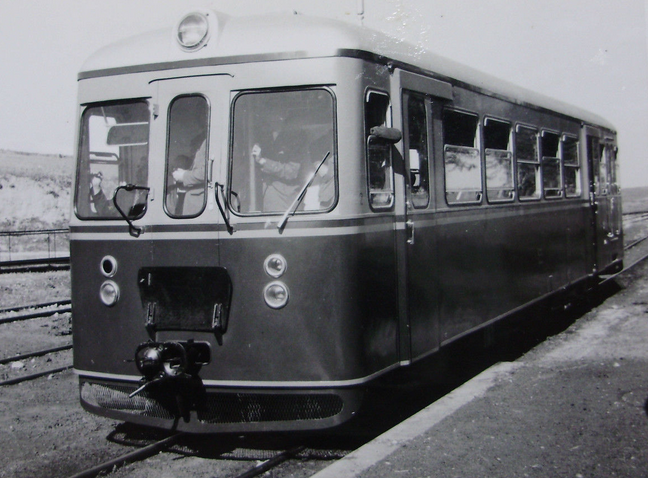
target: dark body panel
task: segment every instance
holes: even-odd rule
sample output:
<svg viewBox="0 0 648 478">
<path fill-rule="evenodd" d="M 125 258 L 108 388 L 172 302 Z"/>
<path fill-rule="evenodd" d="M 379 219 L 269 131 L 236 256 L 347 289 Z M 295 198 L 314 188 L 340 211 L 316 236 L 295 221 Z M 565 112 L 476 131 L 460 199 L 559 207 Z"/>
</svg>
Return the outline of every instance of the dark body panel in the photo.
<svg viewBox="0 0 648 478">
<path fill-rule="evenodd" d="M 445 219 L 440 219 L 438 244 L 440 252 L 439 264 L 440 312 L 443 343 L 462 333 L 501 316 L 527 303 L 586 278 L 589 274 L 587 253 L 589 222 L 587 205 L 575 201 L 560 208 L 539 204 L 530 210 L 526 208 L 523 215 L 518 205 L 480 211 L 465 211 L 460 219 L 448 213 Z"/>
<path fill-rule="evenodd" d="M 259 382 L 341 381 L 362 379 L 392 365 L 396 360 L 397 323 L 393 244 L 393 233 L 387 232 L 371 234 L 243 239 L 214 240 L 92 241 L 72 241 L 72 264 L 78 264 L 77 257 L 83 257 L 85 264 L 96 264 L 96 267 L 73 267 L 76 342 L 75 369 L 106 373 L 138 375 L 135 365 L 125 361 L 131 359 L 137 345 L 149 339 L 168 340 L 179 338 L 210 342 L 212 350 L 212 363 L 203 367 L 201 374 L 203 380 Z M 210 332 L 157 332 L 156 337 L 148 335 L 145 326 L 146 311 L 138 294 L 137 277 L 140 268 L 151 267 L 223 266 L 229 273 L 232 284 L 232 297 L 227 331 L 220 346 Z M 272 280 L 263 271 L 264 258 L 276 252 L 283 254 L 289 265 L 284 280 L 290 291 L 290 301 L 284 309 L 274 310 L 265 305 L 262 294 L 264 286 Z M 108 308 L 99 302 L 96 295 L 103 278 L 99 269 L 101 258 L 109 253 L 121 264 L 114 280 L 120 282 L 123 295 L 116 306 Z M 107 349 L 99 346 L 104 340 L 119 341 L 119 347 Z"/>
</svg>

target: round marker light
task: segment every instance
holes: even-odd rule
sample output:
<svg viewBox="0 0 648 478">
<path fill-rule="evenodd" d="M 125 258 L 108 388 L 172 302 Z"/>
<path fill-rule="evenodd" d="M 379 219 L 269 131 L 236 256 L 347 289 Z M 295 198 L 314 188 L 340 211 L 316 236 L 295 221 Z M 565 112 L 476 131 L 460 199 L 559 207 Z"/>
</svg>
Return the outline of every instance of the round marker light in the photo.
<svg viewBox="0 0 648 478">
<path fill-rule="evenodd" d="M 285 272 L 287 268 L 287 262 L 285 258 L 280 254 L 272 254 L 266 258 L 264 262 L 264 269 L 266 273 L 270 276 L 274 278 L 278 278 L 282 276 Z"/>
<path fill-rule="evenodd" d="M 102 302 L 107 306 L 112 306 L 118 301 L 120 292 L 119 286 L 113 281 L 105 281 L 100 288 L 100 298 Z"/>
<path fill-rule="evenodd" d="M 287 304 L 289 297 L 289 291 L 287 287 L 284 283 L 279 281 L 276 281 L 271 283 L 266 286 L 263 292 L 264 300 L 268 306 L 274 309 L 279 309 L 283 307 Z"/>
<path fill-rule="evenodd" d="M 103 275 L 107 277 L 112 277 L 116 274 L 117 270 L 117 262 L 115 258 L 111 256 L 105 256 L 101 261 L 100 268 Z"/>
<path fill-rule="evenodd" d="M 183 17 L 178 24 L 176 31 L 176 38 L 180 46 L 187 51 L 194 51 L 203 47 L 209 38 L 209 21 L 207 17 L 208 14 L 197 12 L 192 12 Z"/>
</svg>

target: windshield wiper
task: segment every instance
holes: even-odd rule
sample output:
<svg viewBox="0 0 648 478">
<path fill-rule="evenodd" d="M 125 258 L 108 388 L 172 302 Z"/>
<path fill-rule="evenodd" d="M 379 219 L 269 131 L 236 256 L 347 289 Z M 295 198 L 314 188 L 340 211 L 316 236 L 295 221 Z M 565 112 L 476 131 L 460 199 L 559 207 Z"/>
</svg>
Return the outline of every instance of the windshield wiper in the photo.
<svg viewBox="0 0 648 478">
<path fill-rule="evenodd" d="M 312 183 L 321 167 L 328 158 L 331 153 L 328 151 L 315 169 L 311 174 L 299 193 L 293 202 L 283 215 L 277 226 L 279 232 L 282 232 L 286 224 L 289 217 L 295 214 L 297 208 L 298 208 L 302 201 L 308 188 Z"/>
<path fill-rule="evenodd" d="M 217 205 L 225 224 L 227 230 L 230 235 L 234 233 L 234 228 L 229 221 L 229 211 L 229 203 L 227 197 L 225 193 L 224 185 L 223 185 L 215 181 L 215 197 Z M 225 205 L 223 206 L 220 201 L 219 196 L 219 190 L 221 195 L 222 194 Z M 231 192 L 237 196 L 235 192 Z"/>
<path fill-rule="evenodd" d="M 149 187 L 140 186 L 132 184 L 118 186 L 115 190 L 112 201 L 116 209 L 129 226 L 129 234 L 134 237 L 139 237 L 143 230 L 143 228 L 136 227 L 132 222 L 133 219 L 137 219 L 142 216 L 146 210 L 148 198 L 148 195 L 150 191 Z M 124 190 L 129 192 L 134 191 L 146 191 L 143 202 L 137 202 L 138 196 L 140 195 L 135 195 L 135 199 L 129 209 L 128 214 L 123 211 L 120 207 L 117 200 L 120 190 Z"/>
</svg>

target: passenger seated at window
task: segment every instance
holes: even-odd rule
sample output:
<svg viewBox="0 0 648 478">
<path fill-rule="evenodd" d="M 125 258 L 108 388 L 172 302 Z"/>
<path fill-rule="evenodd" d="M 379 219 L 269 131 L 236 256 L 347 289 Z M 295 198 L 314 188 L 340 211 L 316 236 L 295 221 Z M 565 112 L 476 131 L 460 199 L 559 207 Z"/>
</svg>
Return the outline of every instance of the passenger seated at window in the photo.
<svg viewBox="0 0 648 478">
<path fill-rule="evenodd" d="M 101 185 L 103 180 L 103 173 L 100 171 L 92 175 L 89 191 L 89 203 L 91 212 L 100 217 L 104 217 L 110 215 L 112 209 L 112 205 L 103 190 Z"/>
</svg>

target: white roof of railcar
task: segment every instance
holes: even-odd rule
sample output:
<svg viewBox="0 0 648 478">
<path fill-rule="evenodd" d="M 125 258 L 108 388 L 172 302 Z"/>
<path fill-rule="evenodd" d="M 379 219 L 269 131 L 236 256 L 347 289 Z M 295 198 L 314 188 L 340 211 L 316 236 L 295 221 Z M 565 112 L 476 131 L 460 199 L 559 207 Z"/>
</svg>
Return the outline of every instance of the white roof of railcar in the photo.
<svg viewBox="0 0 648 478">
<path fill-rule="evenodd" d="M 287 13 L 240 17 L 234 17 L 212 12 L 218 19 L 218 30 L 205 47 L 195 52 L 182 51 L 174 40 L 174 29 L 165 29 L 147 33 L 126 39 L 103 48 L 90 57 L 83 65 L 79 79 L 139 71 L 146 71 L 212 64 L 238 63 L 242 61 L 262 61 L 268 59 L 344 56 L 353 56 L 355 52 L 368 52 L 383 60 L 412 65 L 437 77 L 459 82 L 483 92 L 505 98 L 516 103 L 533 105 L 614 130 L 613 126 L 604 119 L 588 111 L 531 91 L 479 71 L 371 29 L 336 20 Z"/>
</svg>

